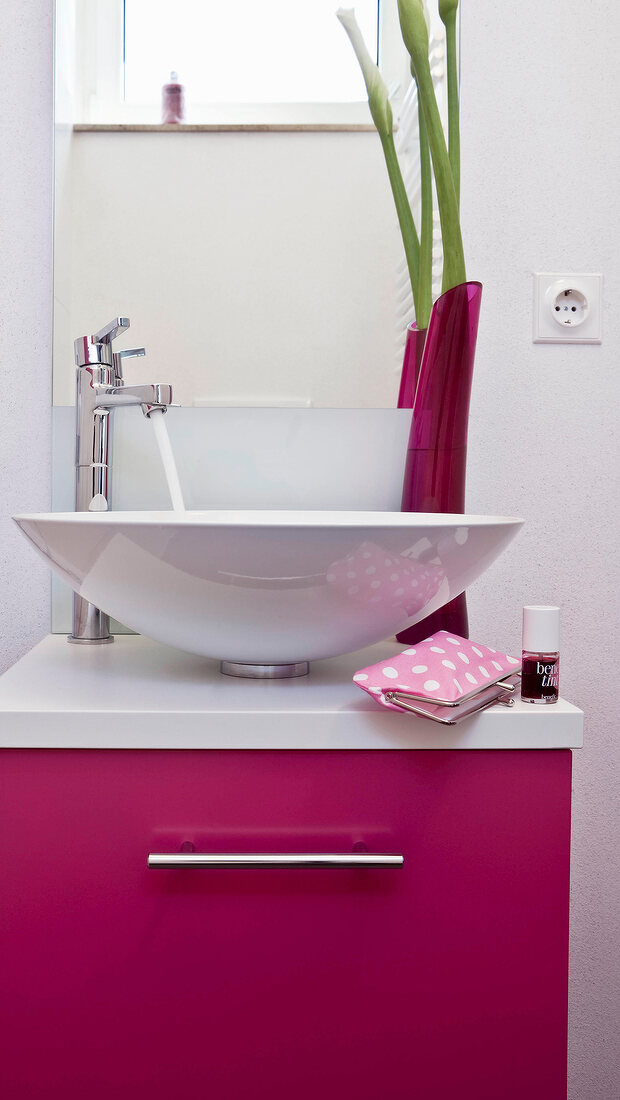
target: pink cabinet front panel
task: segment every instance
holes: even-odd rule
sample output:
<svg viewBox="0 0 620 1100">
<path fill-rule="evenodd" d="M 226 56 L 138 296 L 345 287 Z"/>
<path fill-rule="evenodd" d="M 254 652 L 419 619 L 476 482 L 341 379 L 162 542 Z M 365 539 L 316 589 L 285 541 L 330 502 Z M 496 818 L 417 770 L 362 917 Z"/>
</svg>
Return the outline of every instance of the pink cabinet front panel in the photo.
<svg viewBox="0 0 620 1100">
<path fill-rule="evenodd" d="M 0 754 L 0 884 L 0 1093 L 9 1100 L 412 1100 L 556 1100 L 565 1099 L 569 837 L 571 754 L 567 751 L 445 752 L 175 751 L 6 750 Z M 402 852 L 401 869 L 148 870 L 148 852 L 177 852 L 188 842 L 198 851 L 259 852 Z"/>
</svg>

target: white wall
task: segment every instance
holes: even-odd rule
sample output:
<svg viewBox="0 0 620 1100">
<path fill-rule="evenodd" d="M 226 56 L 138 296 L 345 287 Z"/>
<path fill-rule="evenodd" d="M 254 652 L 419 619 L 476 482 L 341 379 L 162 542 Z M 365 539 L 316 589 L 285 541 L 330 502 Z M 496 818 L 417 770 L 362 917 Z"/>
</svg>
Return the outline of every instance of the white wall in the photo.
<svg viewBox="0 0 620 1100">
<path fill-rule="evenodd" d="M 9 517 L 14 512 L 48 510 L 50 487 L 50 440 L 52 277 L 52 17 L 50 0 L 2 0 L 0 7 L 0 42 L 3 48 L 0 69 L 0 291 L 0 366 L 2 382 L 0 440 L 0 672 L 24 653 L 49 629 L 49 582 L 47 569 L 35 559 Z"/>
<path fill-rule="evenodd" d="M 617 670 L 618 566 L 617 418 L 618 414 L 618 322 L 614 304 L 620 292 L 620 250 L 616 196 L 619 173 L 617 62 L 620 44 L 620 8 L 600 0 L 523 0 L 517 5 L 500 5 L 494 0 L 463 0 L 463 209 L 469 274 L 484 281 L 485 290 L 471 422 L 469 505 L 472 510 L 513 511 L 527 517 L 527 528 L 509 552 L 470 592 L 471 619 L 475 633 L 515 649 L 519 641 L 519 610 L 523 602 L 556 600 L 564 606 L 563 690 L 587 711 L 586 747 L 575 755 L 575 776 L 570 1053 L 570 1100 L 616 1100 L 620 1091 L 617 1034 L 618 959 L 618 739 L 614 689 Z M 48 408 L 44 393 L 50 377 L 49 313 L 51 298 L 49 243 L 50 119 L 51 99 L 49 0 L 5 0 L 0 11 L 0 32 L 6 55 L 0 74 L 3 86 L 3 202 L 0 218 L 4 267 L 0 287 L 3 323 L 4 427 L 0 439 L 2 466 L 2 661 L 14 660 L 48 623 L 44 572 L 26 561 L 4 517 L 11 509 L 47 507 Z M 602 271 L 605 277 L 604 343 L 601 347 L 535 346 L 531 344 L 531 270 Z"/>
<path fill-rule="evenodd" d="M 618 900 L 620 896 L 618 849 L 620 742 L 614 686 L 618 661 L 620 496 L 618 489 L 619 346 L 620 242 L 618 207 L 620 102 L 617 61 L 620 45 L 620 7 L 600 0 L 522 0 L 517 4 L 497 4 L 496 0 L 462 0 L 463 190 L 464 232 L 469 274 L 482 280 L 484 291 L 470 428 L 469 508 L 482 511 L 502 508 L 527 518 L 526 528 L 509 552 L 471 592 L 472 626 L 482 639 L 493 636 L 513 649 L 519 643 L 519 609 L 523 603 L 561 603 L 563 610 L 562 689 L 586 714 L 586 748 L 574 754 L 573 863 L 570 1026 L 570 1100 L 616 1100 L 620 1093 Z M 600 346 L 532 345 L 532 270 L 604 273 L 604 343 Z"/>
</svg>

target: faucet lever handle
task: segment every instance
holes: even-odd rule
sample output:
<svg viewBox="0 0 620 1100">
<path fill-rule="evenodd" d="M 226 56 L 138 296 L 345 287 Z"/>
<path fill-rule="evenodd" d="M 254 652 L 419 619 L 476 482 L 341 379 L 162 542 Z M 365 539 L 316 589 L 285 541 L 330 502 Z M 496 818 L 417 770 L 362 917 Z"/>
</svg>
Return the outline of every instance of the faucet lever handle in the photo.
<svg viewBox="0 0 620 1100">
<path fill-rule="evenodd" d="M 121 332 L 130 327 L 130 319 L 125 317 L 116 317 L 103 328 L 91 336 L 80 337 L 74 341 L 75 362 L 78 367 L 101 365 L 107 367 L 112 367 L 112 342 Z"/>
<path fill-rule="evenodd" d="M 126 317 L 116 317 L 103 328 L 91 336 L 92 342 L 97 344 L 104 343 L 110 344 L 123 330 L 130 327 L 130 320 Z"/>
<path fill-rule="evenodd" d="M 146 355 L 145 348 L 137 348 L 133 349 L 124 349 L 118 352 L 113 352 L 113 362 L 115 374 L 118 381 L 123 381 L 123 374 L 122 361 L 127 358 L 134 357 L 141 357 Z"/>
</svg>

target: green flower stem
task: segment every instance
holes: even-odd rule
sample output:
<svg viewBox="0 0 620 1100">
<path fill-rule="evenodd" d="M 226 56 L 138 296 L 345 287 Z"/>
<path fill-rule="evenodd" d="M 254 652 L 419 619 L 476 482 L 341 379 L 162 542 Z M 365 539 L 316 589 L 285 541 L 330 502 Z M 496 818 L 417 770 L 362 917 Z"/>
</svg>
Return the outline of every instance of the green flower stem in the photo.
<svg viewBox="0 0 620 1100">
<path fill-rule="evenodd" d="M 408 199 L 394 144 L 392 111 L 386 86 L 376 64 L 371 58 L 356 20 L 354 11 L 350 9 L 339 9 L 336 14 L 348 35 L 360 65 L 366 86 L 370 111 L 381 141 L 403 241 L 407 265 L 412 287 L 416 316 L 418 320 L 419 278 L 419 261 L 420 243 Z"/>
<path fill-rule="evenodd" d="M 428 137 L 435 177 L 442 233 L 444 257 L 443 282 L 442 286 L 443 292 L 466 281 L 466 274 L 457 200 L 446 144 L 427 59 L 425 55 L 425 65 L 415 66 L 421 102 L 428 133 Z"/>
<path fill-rule="evenodd" d="M 448 111 L 448 136 L 449 156 L 457 201 L 460 205 L 460 138 L 459 115 L 459 99 L 457 49 L 457 18 L 458 0 L 443 0 L 439 5 L 439 13 L 446 29 L 447 71 Z"/>
<path fill-rule="evenodd" d="M 419 329 L 427 329 L 432 305 L 432 269 L 433 247 L 433 200 L 431 163 L 427 132 L 420 97 L 418 92 L 419 147 L 420 151 L 421 191 L 420 246 L 419 255 L 419 304 L 416 308 L 416 318 Z"/>
<path fill-rule="evenodd" d="M 420 293 L 420 244 L 399 164 L 392 134 L 380 135 L 385 159 L 401 232 L 412 289 L 417 325 L 421 328 L 422 303 Z"/>
<path fill-rule="evenodd" d="M 398 0 L 399 15 L 404 42 L 411 57 L 427 129 L 436 185 L 442 233 L 444 257 L 443 292 L 466 280 L 465 266 L 457 200 L 448 153 L 431 76 L 428 55 L 428 32 L 420 0 Z"/>
</svg>

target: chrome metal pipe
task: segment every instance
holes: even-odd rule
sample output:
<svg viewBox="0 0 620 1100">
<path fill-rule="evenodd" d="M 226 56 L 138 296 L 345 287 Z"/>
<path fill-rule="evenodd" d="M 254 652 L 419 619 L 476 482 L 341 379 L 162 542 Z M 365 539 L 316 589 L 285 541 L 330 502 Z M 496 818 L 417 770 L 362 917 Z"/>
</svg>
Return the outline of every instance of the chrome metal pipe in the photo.
<svg viewBox="0 0 620 1100">
<path fill-rule="evenodd" d="M 74 644 L 99 644 L 112 643 L 114 639 L 109 630 L 109 616 L 93 604 L 74 593 L 73 604 L 73 631 L 66 640 Z"/>
<path fill-rule="evenodd" d="M 104 363 L 92 366 L 78 365 L 76 384 L 76 445 L 75 468 L 75 508 L 77 512 L 90 511 L 95 503 L 99 509 L 107 509 L 110 496 L 110 470 L 111 454 L 110 411 L 96 403 L 100 390 L 114 388 L 116 378 L 113 367 Z M 109 616 L 74 591 L 73 604 L 72 633 L 67 637 L 70 642 L 78 644 L 109 644 L 114 640 L 109 628 Z M 78 356 L 78 342 L 76 342 L 76 359 Z"/>
<path fill-rule="evenodd" d="M 147 863 L 150 869 L 183 869 L 192 868 L 215 869 L 275 869 L 285 868 L 294 869 L 301 868 L 318 869 L 337 868 L 341 869 L 403 867 L 404 858 L 402 854 L 345 853 L 210 853 L 180 852 L 178 853 L 149 853 Z"/>
</svg>

